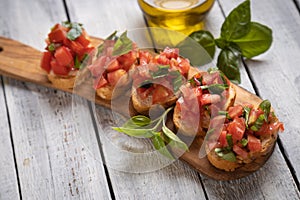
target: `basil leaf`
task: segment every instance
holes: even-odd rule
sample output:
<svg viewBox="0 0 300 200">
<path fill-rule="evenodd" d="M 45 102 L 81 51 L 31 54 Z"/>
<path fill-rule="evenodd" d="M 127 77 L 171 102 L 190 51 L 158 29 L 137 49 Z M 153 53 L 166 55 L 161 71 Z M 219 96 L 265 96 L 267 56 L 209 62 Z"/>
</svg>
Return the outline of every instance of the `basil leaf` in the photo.
<svg viewBox="0 0 300 200">
<path fill-rule="evenodd" d="M 209 32 L 204 30 L 200 30 L 200 31 L 193 32 L 193 33 L 189 35 L 189 37 L 196 41 L 199 44 L 206 50 L 209 55 L 213 58 L 215 53 L 215 44 L 213 35 Z"/>
<path fill-rule="evenodd" d="M 210 93 L 215 94 L 220 94 L 226 89 L 229 87 L 227 84 L 210 84 L 212 85 L 208 85 L 200 86 L 202 90 L 208 89 Z"/>
<path fill-rule="evenodd" d="M 71 29 L 68 31 L 67 36 L 68 39 L 73 40 L 77 39 L 82 33 L 82 28 L 80 24 L 75 22 L 73 23 L 71 23 Z"/>
<path fill-rule="evenodd" d="M 164 125 L 163 124 L 162 130 L 165 135 L 172 141 L 170 142 L 174 142 L 176 146 L 186 151 L 188 150 L 188 146 L 176 135 L 168 128 Z"/>
<path fill-rule="evenodd" d="M 249 124 L 249 119 L 251 108 L 247 107 L 245 107 L 243 108 L 244 112 L 243 110 L 245 121 L 246 127 L 248 130 L 248 124 L 249 126 L 248 122 Z"/>
<path fill-rule="evenodd" d="M 227 119 L 231 119 L 229 115 L 228 111 L 223 111 L 222 110 L 218 111 L 218 114 L 221 115 L 225 115 Z"/>
<path fill-rule="evenodd" d="M 78 56 L 75 57 L 74 67 L 77 69 L 79 69 L 81 64 L 81 62 L 79 60 Z"/>
<path fill-rule="evenodd" d="M 127 36 L 127 31 L 125 31 L 125 32 L 121 34 L 121 35 L 117 40 L 114 46 L 112 54 L 114 56 L 118 56 L 123 55 L 131 51 L 133 47 L 133 43 Z"/>
<path fill-rule="evenodd" d="M 264 114 L 261 114 L 250 128 L 252 131 L 258 131 L 262 126 L 265 120 L 265 118 Z"/>
<path fill-rule="evenodd" d="M 181 73 L 178 71 L 172 71 L 170 72 L 170 76 L 172 76 L 173 80 L 172 78 L 172 83 L 174 92 L 177 92 L 183 84 L 183 79 Z"/>
<path fill-rule="evenodd" d="M 244 138 L 241 140 L 241 143 L 243 147 L 247 146 L 248 142 L 248 140 Z"/>
<path fill-rule="evenodd" d="M 157 135 L 153 135 L 155 136 L 151 138 L 154 148 L 157 150 L 163 155 L 173 160 L 174 158 L 165 145 L 164 141 L 159 134 L 155 134 Z"/>
<path fill-rule="evenodd" d="M 235 39 L 231 40 L 240 47 L 243 56 L 247 58 L 251 58 L 255 56 L 259 55 L 263 53 L 269 49 L 272 43 L 273 38 L 272 37 L 272 30 L 266 26 L 263 25 L 255 22 L 251 22 L 250 26 L 250 30 L 247 34 L 242 37 Z"/>
<path fill-rule="evenodd" d="M 226 134 L 226 139 L 229 147 L 232 148 L 233 146 L 233 142 L 232 135 L 230 134 Z"/>
<path fill-rule="evenodd" d="M 142 129 L 134 128 L 118 127 L 112 127 L 112 129 L 117 131 L 120 132 L 124 133 L 130 136 L 141 138 L 150 138 L 154 136 L 152 135 L 154 135 L 152 130 L 150 129 Z"/>
<path fill-rule="evenodd" d="M 221 28 L 221 38 L 223 38 L 228 41 L 240 38 L 248 33 L 250 29 L 250 22 L 251 18 L 250 7 L 250 1 L 246 0 L 234 9 L 231 12 L 226 18 Z"/>
<path fill-rule="evenodd" d="M 231 152 L 224 154 L 222 157 L 223 159 L 231 162 L 236 162 L 236 157 L 234 153 L 232 152 Z"/>
<path fill-rule="evenodd" d="M 55 45 L 56 44 L 52 43 L 48 46 L 48 50 L 51 52 L 54 52 L 56 48 L 55 49 Z"/>
<path fill-rule="evenodd" d="M 227 77 L 227 78 L 231 80 L 232 82 L 239 83 L 241 82 L 240 75 L 239 66 L 241 62 L 241 57 L 239 53 L 239 52 L 236 51 L 231 49 L 225 49 L 221 51 L 218 57 L 217 65 L 220 71 L 221 70 Z"/>
<path fill-rule="evenodd" d="M 115 31 L 104 40 L 117 40 L 118 37 L 116 36 L 117 32 L 118 31 Z"/>
<path fill-rule="evenodd" d="M 170 67 L 168 66 L 170 65 L 160 65 L 162 66 L 158 66 L 158 70 L 153 72 L 152 70 L 150 73 L 153 79 L 157 79 L 159 78 L 166 77 L 169 73 L 169 71 L 168 71 Z"/>
<path fill-rule="evenodd" d="M 271 105 L 271 103 L 267 100 L 265 100 L 261 102 L 259 106 L 260 110 L 261 108 L 264 113 L 264 117 L 266 123 L 268 121 L 268 117 L 270 113 Z"/>
<path fill-rule="evenodd" d="M 145 116 L 141 115 L 137 115 L 137 116 L 132 117 L 130 121 L 136 125 L 142 127 L 142 126 L 146 126 L 150 124 L 151 123 L 151 119 Z"/>
</svg>

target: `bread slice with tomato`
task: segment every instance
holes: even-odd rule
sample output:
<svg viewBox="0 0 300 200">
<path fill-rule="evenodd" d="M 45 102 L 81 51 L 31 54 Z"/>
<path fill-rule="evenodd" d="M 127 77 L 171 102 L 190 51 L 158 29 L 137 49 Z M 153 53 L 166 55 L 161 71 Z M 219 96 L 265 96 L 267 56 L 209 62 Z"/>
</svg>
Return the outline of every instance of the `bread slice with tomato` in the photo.
<svg viewBox="0 0 300 200">
<path fill-rule="evenodd" d="M 136 46 L 127 36 L 125 31 L 120 37 L 116 37 L 116 32 L 110 36 L 98 47 L 98 51 L 91 65 L 87 66 L 92 75 L 93 81 L 93 86 L 95 90 L 97 95 L 103 99 L 110 100 L 117 97 L 122 94 L 122 91 L 130 90 L 131 82 L 129 76 L 130 72 L 137 64 L 138 51 Z"/>
<path fill-rule="evenodd" d="M 61 24 L 56 24 L 51 30 L 46 40 L 47 45 L 43 54 L 40 67 L 45 70 L 47 73 L 48 80 L 55 86 L 59 88 L 72 89 L 74 85 L 76 78 L 78 72 L 81 67 L 82 63 L 94 52 L 94 48 L 91 44 L 88 36 L 81 24 L 77 23 L 64 22 Z M 73 33 L 76 28 L 77 32 Z"/>
<path fill-rule="evenodd" d="M 207 157 L 210 163 L 217 168 L 226 171 L 233 171 L 240 167 L 250 165 L 261 158 L 267 156 L 272 150 L 278 134 L 278 131 L 283 131 L 284 127 L 271 110 L 271 103 L 265 99 L 257 108 L 250 104 L 230 106 L 227 112 L 223 112 L 213 118 L 210 123 L 210 129 L 205 141 Z"/>
<path fill-rule="evenodd" d="M 179 56 L 179 50 L 175 48 L 169 48 L 167 47 L 161 52 L 157 55 L 154 56 L 150 53 L 146 51 L 140 51 L 139 56 L 139 65 L 134 71 L 132 77 L 133 81 L 132 94 L 131 96 L 134 109 L 139 113 L 147 115 L 152 106 L 157 105 L 162 106 L 166 108 L 172 106 L 176 101 L 178 97 L 179 93 L 179 89 L 182 84 L 185 84 L 190 66 L 189 60 Z"/>
<path fill-rule="evenodd" d="M 208 72 L 204 71 L 195 71 L 193 68 L 191 72 L 193 74 L 190 78 L 187 84 L 180 88 L 182 94 L 176 103 L 174 110 L 173 121 L 178 131 L 182 134 L 188 136 L 205 136 L 207 130 L 208 130 L 211 117 L 212 116 L 219 111 L 223 111 L 227 110 L 229 106 L 233 105 L 235 100 L 236 94 L 235 90 L 231 83 L 225 76 L 221 71 L 214 69 L 209 70 Z"/>
</svg>

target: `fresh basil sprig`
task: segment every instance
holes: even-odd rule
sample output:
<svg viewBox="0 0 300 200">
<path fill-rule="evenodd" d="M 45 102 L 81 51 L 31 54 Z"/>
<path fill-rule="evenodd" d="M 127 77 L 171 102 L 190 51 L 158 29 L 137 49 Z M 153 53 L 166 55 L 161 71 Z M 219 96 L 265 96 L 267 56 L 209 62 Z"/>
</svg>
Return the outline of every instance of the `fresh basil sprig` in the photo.
<svg viewBox="0 0 300 200">
<path fill-rule="evenodd" d="M 121 34 L 121 35 L 117 40 L 114 46 L 113 50 L 112 55 L 115 56 L 123 55 L 129 52 L 133 49 L 133 43 L 127 36 L 127 31 L 125 31 L 125 32 Z"/>
<path fill-rule="evenodd" d="M 230 80 L 239 83 L 241 82 L 240 77 L 239 67 L 241 64 L 241 60 L 243 56 L 249 59 L 255 56 L 259 55 L 263 53 L 269 49 L 272 43 L 272 30 L 266 26 L 256 22 L 252 22 L 251 19 L 250 0 L 246 0 L 235 8 L 231 12 L 226 18 L 221 28 L 221 34 L 219 38 L 215 39 L 211 33 L 207 31 L 203 30 L 197 31 L 192 33 L 190 37 L 199 43 L 208 53 L 213 58 L 216 46 L 221 49 L 221 51 L 218 57 L 217 66 Z"/>
<path fill-rule="evenodd" d="M 152 120 L 147 117 L 142 115 L 138 115 L 133 117 L 123 124 L 122 127 L 113 127 L 114 130 L 127 134 L 127 135 L 139 138 L 150 138 L 153 144 L 154 148 L 160 152 L 163 155 L 169 158 L 174 159 L 170 152 L 168 150 L 165 144 L 168 143 L 172 146 L 177 147 L 186 151 L 188 150 L 188 146 L 175 134 L 166 126 L 166 120 L 167 114 L 174 108 L 170 107 L 161 116 L 153 120 Z"/>
<path fill-rule="evenodd" d="M 268 117 L 270 113 L 271 107 L 271 103 L 267 100 L 265 100 L 260 103 L 259 107 L 264 113 L 259 115 L 255 122 L 254 123 L 250 128 L 251 130 L 255 131 L 259 131 L 259 130 L 262 126 L 265 123 L 263 122 L 268 122 Z"/>
</svg>

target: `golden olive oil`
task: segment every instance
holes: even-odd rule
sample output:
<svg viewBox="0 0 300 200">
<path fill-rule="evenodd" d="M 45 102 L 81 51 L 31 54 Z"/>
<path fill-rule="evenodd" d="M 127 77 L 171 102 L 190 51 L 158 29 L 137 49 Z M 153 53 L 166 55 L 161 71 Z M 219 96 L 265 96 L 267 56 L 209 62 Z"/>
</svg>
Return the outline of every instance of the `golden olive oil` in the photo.
<svg viewBox="0 0 300 200">
<path fill-rule="evenodd" d="M 149 27 L 156 27 L 167 28 L 175 31 L 179 31 L 187 35 L 195 31 L 203 29 L 203 20 L 205 16 L 211 8 L 213 6 L 214 0 L 138 0 L 139 5 L 142 10 L 147 21 Z"/>
</svg>

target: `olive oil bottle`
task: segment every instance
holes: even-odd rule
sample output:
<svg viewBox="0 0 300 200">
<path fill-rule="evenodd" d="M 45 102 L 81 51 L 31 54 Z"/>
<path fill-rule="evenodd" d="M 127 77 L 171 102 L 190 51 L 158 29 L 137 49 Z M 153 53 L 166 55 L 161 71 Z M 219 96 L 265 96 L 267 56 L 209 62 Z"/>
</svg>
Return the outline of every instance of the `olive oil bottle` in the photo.
<svg viewBox="0 0 300 200">
<path fill-rule="evenodd" d="M 214 0 L 138 0 L 138 4 L 143 12 L 149 27 L 158 27 L 165 28 L 181 32 L 187 35 L 195 31 L 203 29 L 204 24 L 203 20 L 205 16 L 209 11 L 213 5 Z"/>
</svg>

